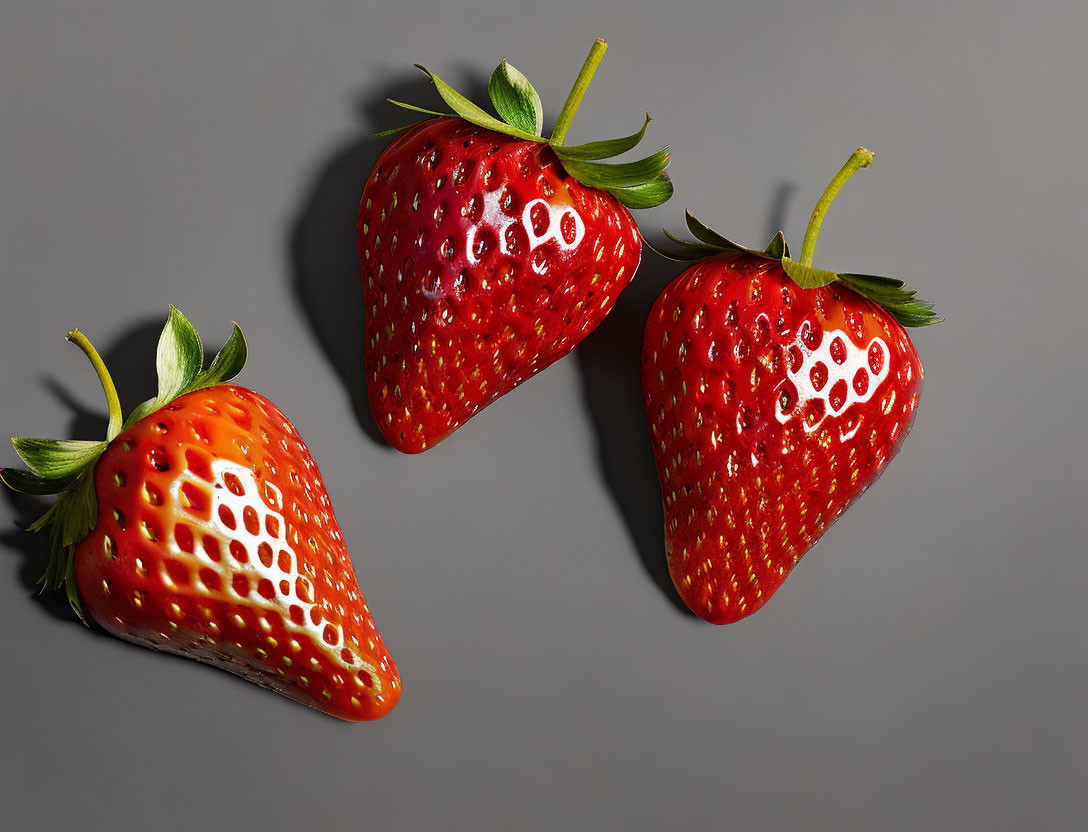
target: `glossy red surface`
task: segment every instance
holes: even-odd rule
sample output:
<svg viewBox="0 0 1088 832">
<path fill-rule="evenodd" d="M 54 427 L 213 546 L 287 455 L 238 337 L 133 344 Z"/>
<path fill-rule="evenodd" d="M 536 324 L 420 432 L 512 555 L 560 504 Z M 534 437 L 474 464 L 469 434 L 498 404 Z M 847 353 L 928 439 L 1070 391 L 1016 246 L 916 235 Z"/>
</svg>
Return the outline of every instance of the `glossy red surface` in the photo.
<svg viewBox="0 0 1088 832">
<path fill-rule="evenodd" d="M 182 396 L 120 434 L 97 462 L 94 473 L 99 512 L 96 527 L 75 549 L 75 574 L 85 610 L 102 628 L 126 640 L 214 665 L 310 706 L 347 720 L 377 719 L 393 708 L 400 696 L 399 673 L 378 632 L 356 581 L 351 560 L 320 474 L 306 445 L 282 412 L 268 400 L 241 386 L 221 385 Z"/>
<path fill-rule="evenodd" d="M 642 369 L 645 403 L 663 495 L 667 557 L 674 584 L 691 610 L 712 623 L 730 623 L 757 611 L 771 597 L 803 555 L 834 521 L 873 483 L 896 454 L 912 424 L 924 376 L 916 350 L 902 327 L 885 311 L 839 284 L 809 291 L 798 288 L 776 263 L 741 254 L 722 254 L 691 266 L 666 288 L 652 308 L 645 332 Z"/>
<path fill-rule="evenodd" d="M 567 175 L 550 148 L 485 130 L 456 119 L 432 119 L 404 133 L 386 149 L 365 186 L 358 217 L 358 240 L 366 303 L 367 338 L 366 363 L 369 399 L 377 424 L 391 444 L 404 452 L 419 452 L 439 442 L 479 410 L 569 352 L 604 319 L 638 267 L 642 245 L 630 213 L 609 194 L 583 186 Z"/>
</svg>

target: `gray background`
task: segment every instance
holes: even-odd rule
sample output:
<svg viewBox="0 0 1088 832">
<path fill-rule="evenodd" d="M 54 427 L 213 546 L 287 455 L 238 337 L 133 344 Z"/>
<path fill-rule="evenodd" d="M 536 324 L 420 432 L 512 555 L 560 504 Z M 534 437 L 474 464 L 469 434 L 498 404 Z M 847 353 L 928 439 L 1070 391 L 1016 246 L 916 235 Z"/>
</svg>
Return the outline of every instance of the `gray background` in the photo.
<svg viewBox="0 0 1088 832">
<path fill-rule="evenodd" d="M 2 268 L 0 312 L 0 424 L 4 433 L 98 437 L 104 404 L 90 368 L 62 334 L 78 324 L 108 353 L 129 406 L 153 390 L 153 340 L 170 301 L 184 310 L 214 346 L 237 318 L 253 350 L 242 381 L 278 402 L 297 424 L 322 466 L 366 595 L 404 676 L 404 698 L 389 719 L 354 727 L 311 712 L 222 673 L 87 631 L 31 587 L 43 564 L 41 544 L 15 530 L 32 506 L 0 497 L 0 801 L 8 828 L 224 828 L 658 828 L 688 824 L 733 829 L 1076 829 L 1088 808 L 1088 626 L 1085 615 L 1085 272 L 1088 7 L 1081 3 L 786 3 L 440 2 L 400 3 L 6 3 L 0 36 Z M 610 320 L 575 353 L 490 408 L 442 445 L 412 459 L 374 441 L 361 384 L 361 305 L 353 239 L 354 205 L 379 146 L 367 134 L 405 121 L 384 95 L 438 102 L 409 64 L 420 59 L 460 85 L 478 84 L 504 55 L 534 79 L 553 118 L 595 35 L 612 45 L 570 136 L 573 142 L 629 132 L 646 108 L 656 117 L 650 140 L 672 145 L 677 199 L 638 218 L 646 229 L 679 225 L 684 205 L 738 240 L 760 245 L 781 224 L 798 247 L 807 214 L 826 181 L 859 142 L 877 151 L 876 166 L 854 178 L 825 225 L 818 264 L 905 277 L 936 301 L 948 323 L 916 334 L 928 381 L 914 433 L 880 484 L 823 539 L 767 608 L 743 623 L 717 629 L 679 611 L 664 574 L 660 513 L 636 381 L 640 328 L 650 301 L 679 269 L 650 256 Z"/>
</svg>

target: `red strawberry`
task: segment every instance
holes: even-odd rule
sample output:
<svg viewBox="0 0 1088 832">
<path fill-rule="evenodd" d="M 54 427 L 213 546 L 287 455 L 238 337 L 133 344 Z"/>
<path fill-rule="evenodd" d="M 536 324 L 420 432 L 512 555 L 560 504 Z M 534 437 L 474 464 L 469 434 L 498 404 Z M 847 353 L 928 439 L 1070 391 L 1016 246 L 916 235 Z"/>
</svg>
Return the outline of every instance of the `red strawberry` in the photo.
<svg viewBox="0 0 1088 832">
<path fill-rule="evenodd" d="M 626 138 L 571 147 L 562 144 L 566 130 L 606 46 L 598 40 L 549 140 L 541 137 L 541 100 L 523 75 L 504 61 L 495 71 L 488 90 L 501 120 L 488 115 L 431 74 L 438 91 L 455 112 L 411 126 L 384 151 L 365 186 L 358 216 L 358 239 L 366 306 L 366 369 L 370 405 L 380 429 L 394 448 L 417 453 L 442 440 L 482 408 L 566 354 L 603 320 L 638 268 L 642 245 L 628 207 L 649 207 L 665 201 L 673 189 L 662 171 L 668 163 L 667 148 L 634 164 L 607 164 L 596 161 L 634 148 L 646 129 Z"/>
<path fill-rule="evenodd" d="M 752 614 L 767 602 L 807 550 L 877 478 L 898 451 L 913 422 L 924 376 L 918 355 L 903 327 L 936 323 L 931 305 L 917 300 L 900 280 L 813 270 L 810 257 L 824 212 L 847 177 L 871 162 L 872 153 L 859 149 L 832 183 L 814 212 L 800 262 L 792 260 L 780 232 L 764 252 L 743 248 L 712 232 L 688 214 L 688 226 L 699 242 L 686 243 L 668 235 L 682 247 L 667 256 L 696 261 L 664 290 L 651 310 L 643 344 L 642 383 L 665 509 L 666 552 L 673 582 L 686 604 L 705 620 L 723 625 Z"/>
<path fill-rule="evenodd" d="M 296 429 L 276 406 L 252 390 L 226 383 L 240 371 L 246 360 L 246 344 L 239 328 L 204 372 L 199 336 L 173 306 L 158 349 L 159 396 L 139 407 L 122 427 L 120 406 L 109 375 L 93 347 L 77 329 L 68 335 L 93 361 L 110 403 L 110 427 L 104 443 L 15 438 L 14 445 L 32 473 L 3 469 L 0 479 L 17 491 L 60 494 L 56 502 L 31 528 L 51 527 L 55 553 L 42 582 L 58 589 L 62 584 L 80 616 L 129 641 L 212 664 L 331 715 L 350 720 L 378 719 L 394 707 L 400 696 L 400 678 L 360 592 L 348 552 L 318 468 Z"/>
</svg>

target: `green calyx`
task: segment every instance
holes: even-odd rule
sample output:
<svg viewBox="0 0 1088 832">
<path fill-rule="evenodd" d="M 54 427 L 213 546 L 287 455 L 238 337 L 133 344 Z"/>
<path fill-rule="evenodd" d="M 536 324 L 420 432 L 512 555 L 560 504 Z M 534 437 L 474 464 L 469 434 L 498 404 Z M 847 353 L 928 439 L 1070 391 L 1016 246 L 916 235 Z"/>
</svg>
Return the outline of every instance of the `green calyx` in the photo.
<svg viewBox="0 0 1088 832">
<path fill-rule="evenodd" d="M 548 145 L 556 154 L 569 174 L 584 185 L 609 192 L 628 208 L 648 208 L 662 204 L 672 196 L 673 189 L 670 179 L 664 172 L 671 160 L 667 147 L 648 157 L 632 163 L 611 163 L 600 161 L 625 153 L 639 144 L 651 119 L 647 113 L 642 128 L 630 136 L 572 146 L 564 144 L 566 134 L 588 86 L 607 48 L 607 44 L 599 38 L 594 44 L 558 118 L 550 137 L 543 137 L 543 111 L 540 96 L 523 74 L 504 59 L 492 74 L 488 86 L 489 96 L 497 117 L 486 112 L 425 67 L 416 65 L 430 77 L 439 94 L 453 112 L 444 113 L 389 99 L 390 103 L 408 110 L 432 116 L 458 117 L 480 127 L 524 140 Z M 408 125 L 376 133 L 377 137 L 393 136 L 415 125 Z"/>
<path fill-rule="evenodd" d="M 73 610 L 87 623 L 78 594 L 73 567 L 74 546 L 94 528 L 97 516 L 97 502 L 93 480 L 93 470 L 100 456 L 122 431 L 185 394 L 231 380 L 243 369 L 247 358 L 247 346 L 242 332 L 236 323 L 231 335 L 207 369 L 203 369 L 203 348 L 197 332 L 181 312 L 172 305 L 157 347 L 158 392 L 156 396 L 138 406 L 127 419 L 123 419 L 119 397 L 105 364 L 89 340 L 76 328 L 66 337 L 84 352 L 96 370 L 108 402 L 109 420 L 106 439 L 101 441 L 67 440 L 17 437 L 10 440 L 28 470 L 0 469 L 0 482 L 15 491 L 33 495 L 57 494 L 57 500 L 27 530 L 35 532 L 49 528 L 52 552 L 49 563 L 40 581 L 43 590 L 64 588 Z"/>
<path fill-rule="evenodd" d="M 900 280 L 881 276 L 838 272 L 814 268 L 812 264 L 813 254 L 823 220 L 837 193 L 854 172 L 871 164 L 875 154 L 864 148 L 858 148 L 824 191 L 813 212 L 807 229 L 800 260 L 793 259 L 783 234 L 780 230 L 763 250 L 747 248 L 733 242 L 704 225 L 690 213 L 686 211 L 686 224 L 695 241 L 682 240 L 665 229 L 665 234 L 676 247 L 655 249 L 662 256 L 682 262 L 693 262 L 725 252 L 737 252 L 779 263 L 786 274 L 801 288 L 810 289 L 826 286 L 838 281 L 885 309 L 904 327 L 921 327 L 941 322 L 934 311 L 933 304 L 916 298 L 916 292 Z"/>
</svg>

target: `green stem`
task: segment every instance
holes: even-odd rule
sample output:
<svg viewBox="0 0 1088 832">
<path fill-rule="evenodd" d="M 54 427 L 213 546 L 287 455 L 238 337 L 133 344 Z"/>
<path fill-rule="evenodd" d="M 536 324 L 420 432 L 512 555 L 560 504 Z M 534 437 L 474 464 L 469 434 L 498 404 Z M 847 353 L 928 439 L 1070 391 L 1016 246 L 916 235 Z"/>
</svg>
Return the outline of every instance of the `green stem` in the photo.
<svg viewBox="0 0 1088 832">
<path fill-rule="evenodd" d="M 856 171 L 871 165 L 875 154 L 863 147 L 858 147 L 831 181 L 827 187 L 813 210 L 805 235 L 799 262 L 805 266 L 811 266 L 815 248 L 824 217 L 841 188 Z"/>
<path fill-rule="evenodd" d="M 77 329 L 74 329 L 67 334 L 67 340 L 79 347 L 88 357 L 96 371 L 106 396 L 109 412 L 109 422 L 107 434 L 107 441 L 111 441 L 120 433 L 123 421 L 123 416 L 120 402 L 115 386 L 102 358 L 84 334 Z"/>
<path fill-rule="evenodd" d="M 570 126 L 596 70 L 608 47 L 607 43 L 603 40 L 598 38 L 595 42 L 558 117 L 550 139 L 550 143 L 557 146 L 562 145 Z"/>
</svg>

